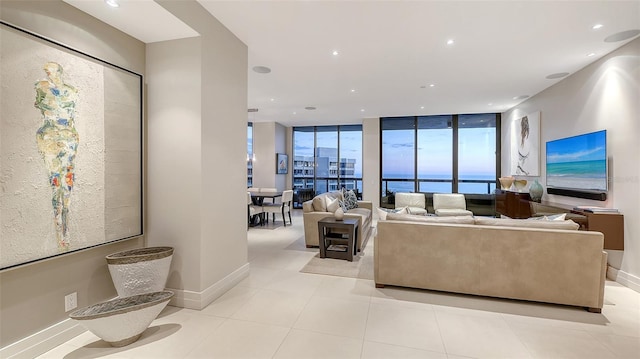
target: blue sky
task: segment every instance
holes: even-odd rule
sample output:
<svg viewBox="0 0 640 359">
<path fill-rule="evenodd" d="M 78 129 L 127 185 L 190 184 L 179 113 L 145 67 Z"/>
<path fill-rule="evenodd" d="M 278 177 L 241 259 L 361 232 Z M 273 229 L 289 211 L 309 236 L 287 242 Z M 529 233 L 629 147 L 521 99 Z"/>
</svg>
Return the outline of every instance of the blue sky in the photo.
<svg viewBox="0 0 640 359">
<path fill-rule="evenodd" d="M 581 161 L 606 160 L 606 130 L 586 134 L 547 142 L 546 153 L 547 151 L 547 163 L 553 163 L 574 162 Z"/>
<path fill-rule="evenodd" d="M 493 179 L 495 175 L 495 128 L 469 128 L 459 130 L 459 170 L 461 175 L 486 175 Z M 418 139 L 418 171 L 420 176 L 439 175 L 452 175 L 452 129 L 432 129 L 430 130 L 419 130 Z M 413 142 L 414 130 L 395 130 L 393 131 L 385 131 L 383 135 L 383 177 L 390 175 L 401 175 L 413 178 L 413 169 L 414 157 Z"/>
</svg>

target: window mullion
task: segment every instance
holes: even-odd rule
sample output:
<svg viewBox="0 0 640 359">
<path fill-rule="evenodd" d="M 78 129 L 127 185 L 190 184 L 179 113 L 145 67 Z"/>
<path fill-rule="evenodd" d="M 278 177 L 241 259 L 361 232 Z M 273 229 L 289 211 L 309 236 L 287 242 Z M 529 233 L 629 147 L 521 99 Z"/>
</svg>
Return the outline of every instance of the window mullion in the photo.
<svg viewBox="0 0 640 359">
<path fill-rule="evenodd" d="M 458 193 L 458 186 L 459 182 L 458 177 L 459 173 L 458 168 L 458 128 L 459 130 L 458 123 L 458 115 L 452 115 L 452 128 L 453 132 L 452 139 L 452 162 L 453 160 L 452 169 L 452 193 Z"/>
</svg>

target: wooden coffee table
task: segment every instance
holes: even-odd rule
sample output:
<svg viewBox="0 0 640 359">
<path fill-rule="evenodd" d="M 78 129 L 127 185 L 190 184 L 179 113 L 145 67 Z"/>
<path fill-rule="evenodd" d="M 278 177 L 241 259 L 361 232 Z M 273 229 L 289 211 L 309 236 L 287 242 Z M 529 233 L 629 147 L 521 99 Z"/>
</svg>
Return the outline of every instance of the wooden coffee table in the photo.
<svg viewBox="0 0 640 359">
<path fill-rule="evenodd" d="M 357 244 L 357 233 L 358 219 L 349 219 L 337 220 L 333 217 L 326 217 L 318 222 L 319 238 L 320 258 L 326 258 L 345 259 L 351 262 L 356 254 Z"/>
</svg>

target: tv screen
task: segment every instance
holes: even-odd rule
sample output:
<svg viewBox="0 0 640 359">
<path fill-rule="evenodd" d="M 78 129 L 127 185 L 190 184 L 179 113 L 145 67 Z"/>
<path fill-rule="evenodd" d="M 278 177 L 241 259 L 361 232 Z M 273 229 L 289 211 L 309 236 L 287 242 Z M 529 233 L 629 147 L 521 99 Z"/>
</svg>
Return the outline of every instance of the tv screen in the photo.
<svg viewBox="0 0 640 359">
<path fill-rule="evenodd" d="M 546 169 L 547 187 L 563 188 L 583 190 L 607 191 L 607 171 L 606 130 L 599 131 L 546 142 Z"/>
</svg>

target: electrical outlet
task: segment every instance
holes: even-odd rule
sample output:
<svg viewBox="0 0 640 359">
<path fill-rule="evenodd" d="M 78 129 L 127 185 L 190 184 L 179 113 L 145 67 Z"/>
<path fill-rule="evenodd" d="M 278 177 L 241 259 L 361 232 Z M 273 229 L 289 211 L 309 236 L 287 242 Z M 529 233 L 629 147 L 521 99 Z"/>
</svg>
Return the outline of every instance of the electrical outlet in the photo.
<svg viewBox="0 0 640 359">
<path fill-rule="evenodd" d="M 74 292 L 70 294 L 65 296 L 65 312 L 67 312 L 76 308 L 77 306 L 77 292 Z"/>
</svg>

